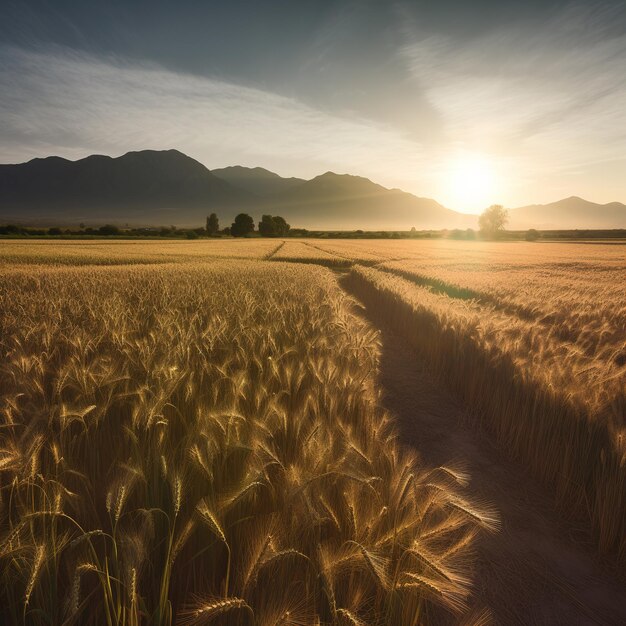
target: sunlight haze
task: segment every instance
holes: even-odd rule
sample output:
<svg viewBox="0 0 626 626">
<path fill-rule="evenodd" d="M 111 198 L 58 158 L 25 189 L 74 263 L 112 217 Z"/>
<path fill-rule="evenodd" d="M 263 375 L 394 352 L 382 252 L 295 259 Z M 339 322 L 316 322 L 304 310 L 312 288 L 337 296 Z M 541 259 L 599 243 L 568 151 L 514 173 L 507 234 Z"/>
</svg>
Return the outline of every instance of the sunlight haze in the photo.
<svg viewBox="0 0 626 626">
<path fill-rule="evenodd" d="M 441 178 L 441 190 L 438 196 L 444 204 L 455 207 L 458 211 L 470 213 L 479 211 L 483 208 L 496 202 L 501 192 L 494 162 L 490 158 L 480 154 L 467 154 L 461 153 L 452 157 Z"/>
<path fill-rule="evenodd" d="M 283 175 L 310 178 L 327 171 L 355 174 L 438 201 L 461 212 L 475 211 L 492 202 L 513 206 L 552 201 L 575 194 L 600 203 L 626 200 L 626 79 L 626 10 L 622 2 L 513 2 L 447 3 L 325 1 L 297 7 L 289 3 L 201 3 L 183 12 L 168 3 L 120 3 L 82 3 L 80 8 L 65 0 L 53 3 L 7 1 L 0 8 L 0 163 L 14 163 L 52 154 L 74 159 L 97 153 L 118 156 L 130 150 L 177 148 L 212 169 L 229 165 L 261 166 Z"/>
</svg>

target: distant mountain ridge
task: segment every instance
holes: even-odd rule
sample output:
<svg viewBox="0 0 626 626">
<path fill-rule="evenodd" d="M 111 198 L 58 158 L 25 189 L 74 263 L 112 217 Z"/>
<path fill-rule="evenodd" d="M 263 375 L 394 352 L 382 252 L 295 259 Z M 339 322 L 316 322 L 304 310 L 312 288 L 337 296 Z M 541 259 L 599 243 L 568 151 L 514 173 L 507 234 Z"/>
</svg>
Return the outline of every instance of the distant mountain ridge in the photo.
<svg viewBox="0 0 626 626">
<path fill-rule="evenodd" d="M 430 229 L 477 228 L 477 216 L 460 213 L 445 207 L 432 199 L 418 197 L 398 189 L 388 189 L 364 177 L 327 172 L 310 180 L 286 178 L 260 167 L 233 166 L 209 171 L 204 165 L 176 150 L 144 150 L 117 157 L 94 155 L 75 161 L 52 156 L 15 165 L 0 165 L 0 221 L 46 224 L 102 224 L 105 220 L 120 224 L 200 226 L 209 212 L 217 212 L 223 226 L 229 224 L 238 212 L 249 212 L 257 221 L 264 212 L 282 215 L 295 227 L 314 229 Z M 601 205 L 572 197 L 550 204 L 529 206 L 510 210 L 509 228 L 611 228 L 626 227 L 626 206 L 617 202 Z"/>
<path fill-rule="evenodd" d="M 271 195 L 285 191 L 307 181 L 303 179 L 294 177 L 288 178 L 284 178 L 273 172 L 261 167 L 249 168 L 241 166 L 229 166 L 229 167 L 211 170 L 212 174 L 226 181 L 235 187 L 241 188 L 257 196 Z"/>
<path fill-rule="evenodd" d="M 205 166 L 176 150 L 158 151 L 146 150 L 139 152 L 131 152 L 116 158 L 94 155 L 75 161 L 54 157 L 32 160 L 20 165 L 0 165 L 0 214 L 42 220 L 49 218 L 86 221 L 108 219 L 122 219 L 129 222 L 151 220 L 158 223 L 175 221 L 188 212 L 202 208 L 202 214 L 212 207 L 226 207 L 249 202 L 252 196 L 244 190 L 232 186 L 226 181 L 210 173 Z"/>
<path fill-rule="evenodd" d="M 449 228 L 465 228 L 475 226 L 476 216 L 471 216 L 453 211 L 442 206 L 434 200 L 415 196 L 397 189 L 388 189 L 365 178 L 346 174 L 340 175 L 329 171 L 289 190 L 273 196 L 272 201 L 278 212 L 292 215 L 295 223 L 301 223 L 310 215 L 321 216 L 329 227 L 339 229 L 361 228 L 366 229 L 408 229 L 413 226 L 424 229 Z"/>
<path fill-rule="evenodd" d="M 576 196 L 572 196 L 555 202 L 541 205 L 531 205 L 510 210 L 509 215 L 509 228 L 516 229 L 534 228 L 539 229 L 566 229 L 570 228 L 589 229 L 626 228 L 626 205 L 618 202 L 603 204 L 594 203 Z"/>
</svg>

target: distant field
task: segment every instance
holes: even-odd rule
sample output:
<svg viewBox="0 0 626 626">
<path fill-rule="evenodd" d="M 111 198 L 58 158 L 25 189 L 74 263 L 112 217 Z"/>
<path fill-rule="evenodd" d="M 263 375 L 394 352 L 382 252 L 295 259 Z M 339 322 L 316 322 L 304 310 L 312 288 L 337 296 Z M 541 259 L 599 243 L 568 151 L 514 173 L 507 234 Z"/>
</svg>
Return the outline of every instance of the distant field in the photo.
<svg viewBox="0 0 626 626">
<path fill-rule="evenodd" d="M 229 240 L 197 243 L 184 241 L 138 241 L 116 240 L 61 241 L 45 240 L 34 241 L 12 240 L 0 241 L 0 263 L 68 265 L 104 265 L 174 263 L 223 258 L 250 259 L 261 259 L 272 254 L 280 244 L 280 241 L 264 239 L 251 241 Z"/>
<path fill-rule="evenodd" d="M 467 264 L 467 269 L 503 266 L 518 270 L 528 266 L 546 266 L 561 265 L 565 268 L 579 264 L 601 267 L 607 262 L 623 267 L 626 254 L 626 243 L 606 242 L 503 242 L 436 240 L 376 240 L 306 239 L 221 239 L 196 241 L 174 240 L 134 240 L 112 239 L 70 240 L 41 239 L 37 240 L 12 239 L 0 239 L 0 262 L 22 264 L 115 264 L 195 261 L 219 258 L 275 259 L 280 260 L 288 259 L 310 261 L 330 256 L 342 266 L 346 259 L 352 263 L 367 264 L 387 260 L 417 259 L 444 265 Z"/>
<path fill-rule="evenodd" d="M 484 429 L 502 452 L 529 471 L 550 493 L 563 517 L 588 525 L 597 550 L 626 572 L 626 245 L 429 241 L 252 239 L 213 241 L 0 241 L 0 564 L 0 617 L 7 623 L 88 623 L 345 624 L 406 624 L 447 623 L 486 624 L 485 613 L 471 613 L 475 570 L 472 548 L 476 535 L 498 531 L 498 513 L 474 498 L 468 476 L 456 466 L 428 468 L 399 441 L 394 417 L 383 408 L 379 383 L 380 335 L 358 312 L 356 299 L 379 324 L 392 328 L 428 369 L 471 409 L 473 427 Z"/>
</svg>

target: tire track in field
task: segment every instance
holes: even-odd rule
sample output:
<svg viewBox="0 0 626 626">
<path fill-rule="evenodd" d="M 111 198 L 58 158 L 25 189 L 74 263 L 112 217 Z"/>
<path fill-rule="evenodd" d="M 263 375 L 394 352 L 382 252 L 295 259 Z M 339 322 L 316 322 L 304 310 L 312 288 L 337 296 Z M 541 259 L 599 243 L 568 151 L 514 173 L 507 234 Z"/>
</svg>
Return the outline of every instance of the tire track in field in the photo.
<svg viewBox="0 0 626 626">
<path fill-rule="evenodd" d="M 506 457 L 486 434 L 476 431 L 470 408 L 462 405 L 446 388 L 429 373 L 428 366 L 384 320 L 376 318 L 361 304 L 356 312 L 380 330 L 381 350 L 378 382 L 383 391 L 384 405 L 395 417 L 402 442 L 416 449 L 425 464 L 433 467 L 458 462 L 465 466 L 472 478 L 467 493 L 471 500 L 482 499 L 498 508 L 502 521 L 502 530 L 494 534 L 481 534 L 476 543 L 476 558 L 473 576 L 473 591 L 475 603 L 490 608 L 497 624 L 531 626 L 626 625 L 626 587 L 598 563 L 593 545 L 586 531 L 566 522 L 554 509 L 552 500 L 522 467 Z M 346 277 L 338 276 L 339 284 L 350 294 Z"/>
<path fill-rule="evenodd" d="M 264 257 L 263 260 L 269 260 L 277 253 L 278 253 L 281 248 L 285 245 L 285 241 L 283 240 L 278 244 L 276 248 L 275 248 Z"/>
<path fill-rule="evenodd" d="M 323 252 L 323 253 L 339 257 L 345 259 L 350 262 L 351 265 L 357 265 L 371 266 L 381 262 L 389 262 L 389 259 L 383 259 L 381 258 L 380 262 L 378 259 L 364 260 L 365 259 L 355 260 L 353 257 L 339 253 L 334 250 L 330 251 L 323 248 L 307 241 L 302 241 L 302 243 L 316 250 Z"/>
</svg>

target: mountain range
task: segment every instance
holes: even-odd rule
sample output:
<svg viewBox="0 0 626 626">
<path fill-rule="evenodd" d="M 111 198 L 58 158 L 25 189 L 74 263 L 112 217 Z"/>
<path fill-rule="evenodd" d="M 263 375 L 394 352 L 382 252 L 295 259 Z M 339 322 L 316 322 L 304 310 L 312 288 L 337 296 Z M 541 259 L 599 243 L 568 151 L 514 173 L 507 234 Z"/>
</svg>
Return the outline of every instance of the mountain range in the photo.
<svg viewBox="0 0 626 626">
<path fill-rule="evenodd" d="M 510 210 L 509 228 L 516 229 L 534 228 L 538 229 L 569 228 L 594 229 L 626 228 L 626 205 L 618 202 L 603 204 L 594 203 L 576 196 L 571 197 L 547 204 L 531 205 Z"/>
<path fill-rule="evenodd" d="M 292 226 L 313 229 L 428 229 L 477 227 L 477 217 L 448 209 L 432 199 L 422 198 L 398 189 L 388 189 L 363 177 L 327 172 L 310 180 L 282 177 L 265 169 L 235 166 L 209 171 L 204 165 L 176 150 L 157 151 L 145 150 L 114 158 L 97 154 L 74 162 L 58 157 L 38 158 L 18 165 L 0 165 L 0 221 L 39 224 L 101 224 L 107 220 L 118 224 L 200 226 L 209 212 L 216 212 L 223 225 L 229 224 L 238 212 L 249 212 L 256 220 L 264 213 L 282 215 Z M 603 205 L 572 197 L 550 204 L 528 206 L 510 210 L 509 228 L 626 228 L 626 205 L 616 202 Z"/>
</svg>

